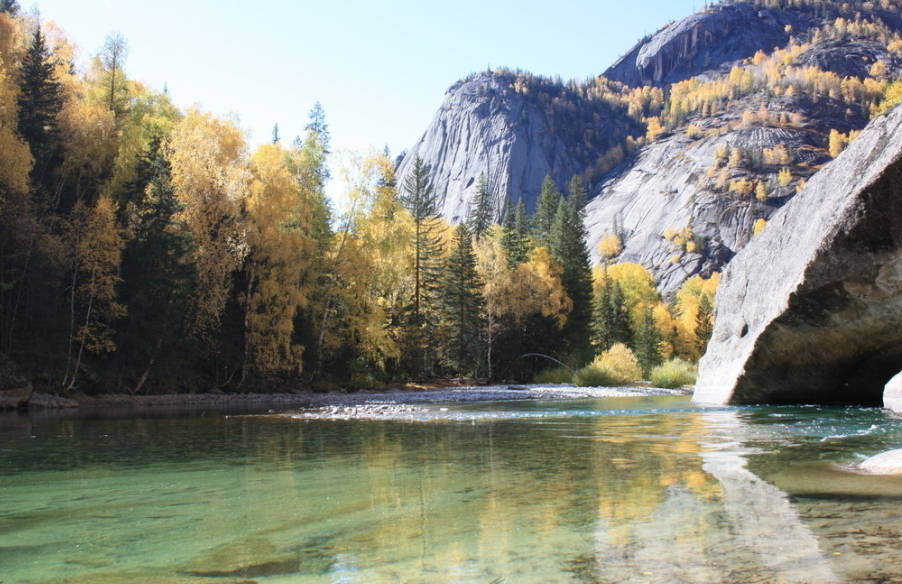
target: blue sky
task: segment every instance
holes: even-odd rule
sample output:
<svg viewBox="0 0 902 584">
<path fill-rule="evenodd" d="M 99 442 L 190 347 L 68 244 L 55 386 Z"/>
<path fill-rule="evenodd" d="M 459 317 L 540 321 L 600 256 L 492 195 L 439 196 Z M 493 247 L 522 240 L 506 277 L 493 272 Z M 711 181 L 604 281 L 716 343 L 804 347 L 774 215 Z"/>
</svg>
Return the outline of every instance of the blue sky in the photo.
<svg viewBox="0 0 902 584">
<path fill-rule="evenodd" d="M 583 79 L 601 73 L 642 36 L 703 6 L 703 0 L 535 1 L 459 0 L 447 3 L 400 0 L 243 1 L 221 0 L 41 0 L 35 3 L 44 20 L 52 20 L 65 29 L 80 48 L 82 62 L 97 52 L 106 34 L 117 29 L 129 40 L 130 52 L 125 68 L 130 76 L 160 90 L 166 84 L 177 105 L 185 107 L 195 103 L 217 114 L 237 113 L 242 127 L 252 132 L 252 143 L 267 141 L 276 122 L 285 140 L 300 134 L 315 101 L 323 103 L 335 151 L 388 147 L 396 154 L 413 145 L 427 127 L 450 85 L 471 72 L 499 66 L 524 69 L 538 74 Z M 29 0 L 19 0 L 24 9 L 32 6 Z"/>
</svg>

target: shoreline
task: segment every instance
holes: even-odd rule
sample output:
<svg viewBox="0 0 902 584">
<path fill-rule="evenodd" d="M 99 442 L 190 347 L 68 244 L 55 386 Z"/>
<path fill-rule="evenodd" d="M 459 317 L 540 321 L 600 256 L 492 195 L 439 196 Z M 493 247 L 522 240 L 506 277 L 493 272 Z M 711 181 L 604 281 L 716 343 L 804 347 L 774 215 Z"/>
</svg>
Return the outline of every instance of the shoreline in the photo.
<svg viewBox="0 0 902 584">
<path fill-rule="evenodd" d="M 691 394 L 691 390 L 655 388 L 642 386 L 616 387 L 577 387 L 570 385 L 502 385 L 447 387 L 421 390 L 405 390 L 397 389 L 382 391 L 362 390 L 350 393 L 305 393 L 235 394 L 221 393 L 153 395 L 149 396 L 133 396 L 121 394 L 107 394 L 95 396 L 80 396 L 75 399 L 80 409 L 90 410 L 114 408 L 197 407 L 295 407 L 307 409 L 341 406 L 354 406 L 376 404 L 407 405 L 550 399 L 588 399 L 610 397 L 677 396 Z"/>
</svg>

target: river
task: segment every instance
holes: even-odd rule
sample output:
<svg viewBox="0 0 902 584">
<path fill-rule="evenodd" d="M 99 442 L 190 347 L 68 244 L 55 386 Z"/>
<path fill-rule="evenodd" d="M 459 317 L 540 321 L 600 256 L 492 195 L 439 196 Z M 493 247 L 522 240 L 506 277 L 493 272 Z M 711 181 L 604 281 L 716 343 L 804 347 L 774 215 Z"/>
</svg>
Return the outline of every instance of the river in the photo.
<svg viewBox="0 0 902 584">
<path fill-rule="evenodd" d="M 702 408 L 681 397 L 593 399 L 430 405 L 397 420 L 304 419 L 276 412 L 134 411 L 127 415 L 104 415 L 97 411 L 29 417 L 19 413 L 0 416 L 0 580 L 1 584 L 398 583 L 767 583 L 902 582 L 902 477 L 866 476 L 854 471 L 858 460 L 902 445 L 902 420 L 878 408 L 776 407 Z"/>
</svg>

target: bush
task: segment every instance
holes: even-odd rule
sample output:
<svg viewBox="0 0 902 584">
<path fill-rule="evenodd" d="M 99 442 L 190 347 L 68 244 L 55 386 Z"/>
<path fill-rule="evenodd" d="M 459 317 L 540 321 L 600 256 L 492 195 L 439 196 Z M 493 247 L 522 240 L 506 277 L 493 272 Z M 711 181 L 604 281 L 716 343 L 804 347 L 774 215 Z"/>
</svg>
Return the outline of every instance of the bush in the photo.
<svg viewBox="0 0 902 584">
<path fill-rule="evenodd" d="M 534 378 L 534 383 L 541 384 L 569 384 L 573 382 L 573 373 L 565 368 L 555 368 L 551 369 L 545 369 L 536 374 Z"/>
<path fill-rule="evenodd" d="M 677 358 L 676 358 L 656 367 L 651 371 L 650 380 L 653 386 L 665 388 L 677 388 L 687 385 L 691 385 L 695 383 L 697 376 L 697 372 L 694 365 Z"/>
<path fill-rule="evenodd" d="M 595 365 L 590 365 L 574 373 L 574 384 L 580 387 L 606 387 L 617 386 L 622 384 L 609 370 Z"/>
<path fill-rule="evenodd" d="M 608 350 L 604 352 L 596 358 L 592 366 L 605 371 L 613 381 L 613 385 L 621 385 L 634 382 L 638 380 L 642 379 L 642 373 L 635 355 L 627 346 L 621 343 L 616 343 Z"/>
</svg>

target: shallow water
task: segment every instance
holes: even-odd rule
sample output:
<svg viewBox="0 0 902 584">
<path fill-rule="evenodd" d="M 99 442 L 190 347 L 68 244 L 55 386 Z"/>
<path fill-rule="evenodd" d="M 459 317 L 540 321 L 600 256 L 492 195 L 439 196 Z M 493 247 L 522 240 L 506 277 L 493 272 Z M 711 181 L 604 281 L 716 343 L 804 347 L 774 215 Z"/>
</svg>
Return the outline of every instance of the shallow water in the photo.
<svg viewBox="0 0 902 584">
<path fill-rule="evenodd" d="M 405 419 L 387 421 L 298 419 L 287 417 L 226 415 L 199 411 L 113 418 L 0 416 L 0 580 L 3 584 L 68 583 L 419 583 L 595 583 L 902 582 L 902 477 L 874 477 L 853 473 L 856 460 L 902 445 L 902 421 L 879 409 L 794 407 L 768 408 L 698 408 L 686 398 L 611 398 L 599 401 L 556 401 L 430 406 Z"/>
</svg>

